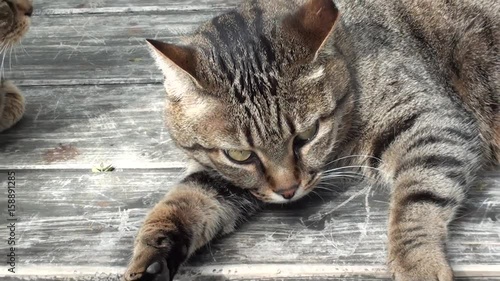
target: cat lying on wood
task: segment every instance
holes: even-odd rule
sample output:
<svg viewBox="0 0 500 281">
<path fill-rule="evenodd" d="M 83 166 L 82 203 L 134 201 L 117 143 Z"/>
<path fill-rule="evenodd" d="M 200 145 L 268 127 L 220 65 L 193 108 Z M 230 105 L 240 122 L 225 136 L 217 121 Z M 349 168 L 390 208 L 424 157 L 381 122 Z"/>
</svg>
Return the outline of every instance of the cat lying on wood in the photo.
<svg viewBox="0 0 500 281">
<path fill-rule="evenodd" d="M 300 199 L 332 175 L 357 172 L 376 178 L 391 189 L 390 219 L 388 225 L 388 264 L 394 280 L 452 281 L 453 273 L 446 258 L 445 247 L 449 222 L 454 218 L 478 172 L 485 166 L 498 163 L 500 148 L 500 1 L 474 0 L 415 0 L 389 1 L 311 0 L 246 0 L 237 8 L 206 23 L 179 45 L 149 40 L 152 53 L 165 76 L 167 126 L 174 141 L 192 160 L 192 169 L 149 213 L 136 239 L 133 257 L 124 276 L 125 280 L 172 280 L 180 265 L 198 249 L 216 237 L 229 233 L 262 207 L 262 203 L 284 203 Z"/>
</svg>

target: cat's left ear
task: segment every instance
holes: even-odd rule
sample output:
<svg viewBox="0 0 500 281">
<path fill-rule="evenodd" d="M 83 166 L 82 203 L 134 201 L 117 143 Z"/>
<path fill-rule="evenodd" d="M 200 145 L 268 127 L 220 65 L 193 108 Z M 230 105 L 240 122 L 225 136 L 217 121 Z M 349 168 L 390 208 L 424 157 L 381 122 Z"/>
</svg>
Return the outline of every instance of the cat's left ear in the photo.
<svg viewBox="0 0 500 281">
<path fill-rule="evenodd" d="M 194 50 L 188 46 L 182 46 L 161 42 L 156 40 L 146 39 L 147 42 L 151 50 L 151 52 L 161 70 L 162 70 L 166 80 L 165 86 L 169 88 L 168 92 L 178 98 L 182 98 L 182 96 L 185 92 L 189 92 L 188 88 L 193 87 L 203 88 L 202 87 L 196 74 L 196 68 L 197 64 Z"/>
<path fill-rule="evenodd" d="M 285 25 L 309 47 L 313 53 L 315 59 L 333 32 L 335 24 L 339 18 L 339 12 L 332 0 L 309 0 L 294 14 L 285 19 Z"/>
</svg>

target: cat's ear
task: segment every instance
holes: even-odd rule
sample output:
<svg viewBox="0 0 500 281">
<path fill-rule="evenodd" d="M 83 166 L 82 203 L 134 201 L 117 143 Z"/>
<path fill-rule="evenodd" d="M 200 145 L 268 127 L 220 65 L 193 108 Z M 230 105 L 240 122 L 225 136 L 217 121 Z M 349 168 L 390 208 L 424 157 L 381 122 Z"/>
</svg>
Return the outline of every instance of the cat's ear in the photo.
<svg viewBox="0 0 500 281">
<path fill-rule="evenodd" d="M 318 53 L 326 42 L 333 31 L 335 24 L 339 18 L 339 12 L 332 0 L 308 0 L 306 4 L 305 4 L 294 14 L 285 19 L 285 24 L 304 42 L 305 42 L 314 54 L 314 58 L 316 58 Z"/>
<path fill-rule="evenodd" d="M 165 86 L 167 88 L 168 93 L 178 98 L 181 98 L 181 96 L 188 88 L 194 86 L 200 88 L 202 87 L 196 76 L 196 62 L 195 53 L 193 49 L 189 47 L 176 45 L 162 42 L 156 40 L 146 39 L 147 42 L 151 50 L 151 52 L 161 70 L 162 70 L 166 80 Z"/>
</svg>

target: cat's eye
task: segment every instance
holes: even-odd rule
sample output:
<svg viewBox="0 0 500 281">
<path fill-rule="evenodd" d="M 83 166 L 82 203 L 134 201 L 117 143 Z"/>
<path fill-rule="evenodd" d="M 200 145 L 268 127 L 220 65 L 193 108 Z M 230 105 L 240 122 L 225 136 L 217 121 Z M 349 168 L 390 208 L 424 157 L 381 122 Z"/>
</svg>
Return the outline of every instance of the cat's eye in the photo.
<svg viewBox="0 0 500 281">
<path fill-rule="evenodd" d="M 225 150 L 225 155 L 231 160 L 235 162 L 240 164 L 248 162 L 252 158 L 253 154 L 253 152 L 248 150 Z"/>
<path fill-rule="evenodd" d="M 299 143 L 304 144 L 309 142 L 313 139 L 314 139 L 318 131 L 319 126 L 319 122 L 316 122 L 315 124 L 303 132 L 297 135 L 296 138 L 297 143 Z"/>
</svg>

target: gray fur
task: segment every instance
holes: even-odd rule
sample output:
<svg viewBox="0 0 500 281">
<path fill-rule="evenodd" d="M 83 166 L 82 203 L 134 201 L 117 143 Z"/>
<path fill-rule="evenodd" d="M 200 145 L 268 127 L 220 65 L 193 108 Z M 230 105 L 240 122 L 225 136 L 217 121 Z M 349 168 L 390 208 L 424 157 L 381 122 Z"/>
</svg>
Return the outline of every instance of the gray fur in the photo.
<svg viewBox="0 0 500 281">
<path fill-rule="evenodd" d="M 329 0 L 277 1 L 246 1 L 236 10 L 215 18 L 200 27 L 194 35 L 185 38 L 183 47 L 151 41 L 152 52 L 166 75 L 167 106 L 166 113 L 167 125 L 174 140 L 195 161 L 205 169 L 204 173 L 215 174 L 266 202 L 285 202 L 276 193 L 292 183 L 299 183 L 294 201 L 311 191 L 319 176 L 332 176 L 332 167 L 358 166 L 362 172 L 389 186 L 392 192 L 389 228 L 389 266 L 395 280 L 452 280 L 453 276 L 445 256 L 447 228 L 479 171 L 486 165 L 497 164 L 500 154 L 500 5 L 499 1 L 475 1 L 469 0 L 335 1 L 340 17 Z M 223 152 L 230 149 L 255 151 L 255 162 L 236 165 Z M 318 133 L 312 141 L 300 147 L 294 146 L 297 136 L 316 123 L 320 123 Z M 329 23 L 329 19 L 337 19 L 330 34 L 318 22 Z M 224 198 L 216 197 L 223 209 Z M 157 217 L 168 222 L 173 217 Z M 234 217 L 224 222 L 234 225 Z M 314 16 L 307 16 L 311 8 Z"/>
</svg>

